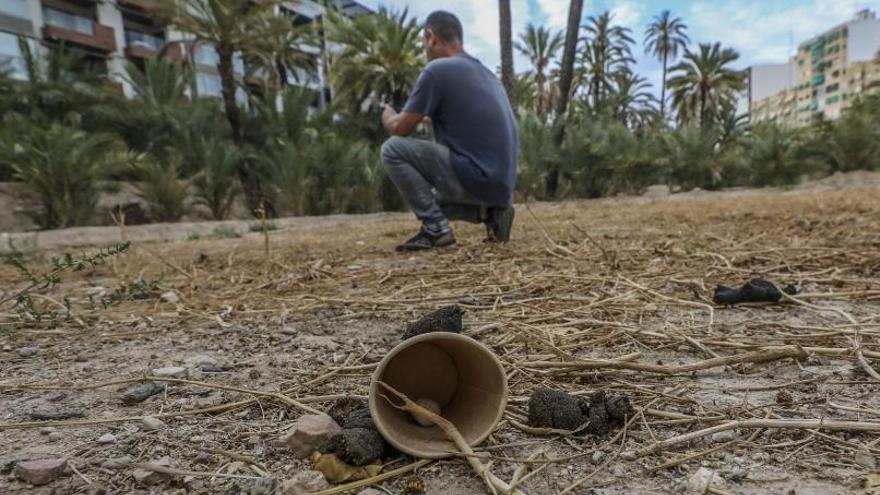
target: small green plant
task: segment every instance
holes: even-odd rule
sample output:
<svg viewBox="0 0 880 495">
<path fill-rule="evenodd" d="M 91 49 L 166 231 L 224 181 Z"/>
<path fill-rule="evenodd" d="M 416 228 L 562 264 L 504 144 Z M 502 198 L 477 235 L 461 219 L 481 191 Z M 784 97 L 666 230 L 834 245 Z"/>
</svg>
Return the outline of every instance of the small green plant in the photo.
<svg viewBox="0 0 880 495">
<path fill-rule="evenodd" d="M 241 238 L 242 234 L 233 228 L 226 226 L 218 226 L 213 231 L 213 236 L 220 238 Z"/>
<path fill-rule="evenodd" d="M 248 226 L 248 231 L 252 233 L 263 232 L 264 230 L 263 224 L 258 222 L 259 223 L 253 223 Z M 265 225 L 265 231 L 271 231 L 277 230 L 280 228 L 274 222 L 268 221 Z"/>
<path fill-rule="evenodd" d="M 190 180 L 184 180 L 180 177 L 178 160 L 172 160 L 164 164 L 148 156 L 142 156 L 133 167 L 134 172 L 139 182 L 135 186 L 137 193 L 146 203 L 151 216 L 154 220 L 162 222 L 178 222 L 188 210 L 187 198 Z"/>
<path fill-rule="evenodd" d="M 26 262 L 19 257 L 11 256 L 7 258 L 7 263 L 17 268 L 27 285 L 23 288 L 0 300 L 0 306 L 14 300 L 13 308 L 17 312 L 20 322 L 47 322 L 51 324 L 56 323 L 61 315 L 56 311 L 37 308 L 33 303 L 32 294 L 36 291 L 46 290 L 54 287 L 61 282 L 61 274 L 66 271 L 78 272 L 92 269 L 104 263 L 107 259 L 125 252 L 130 248 L 130 242 L 122 242 L 90 254 L 86 254 L 76 257 L 69 253 L 51 259 L 52 269 L 45 273 L 39 273 L 30 268 Z M 71 307 L 70 302 L 65 296 L 63 304 L 65 308 L 64 318 L 70 319 Z"/>
</svg>

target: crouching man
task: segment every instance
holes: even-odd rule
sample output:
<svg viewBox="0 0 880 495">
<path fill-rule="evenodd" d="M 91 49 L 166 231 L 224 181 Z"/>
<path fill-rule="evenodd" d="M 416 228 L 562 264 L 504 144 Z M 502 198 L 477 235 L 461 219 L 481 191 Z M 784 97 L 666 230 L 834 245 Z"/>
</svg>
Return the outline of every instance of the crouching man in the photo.
<svg viewBox="0 0 880 495">
<path fill-rule="evenodd" d="M 463 28 L 457 17 L 445 11 L 436 11 L 427 17 L 424 30 L 424 43 L 429 63 L 420 76 L 402 112 L 386 106 L 382 118 L 383 127 L 393 136 L 381 147 L 384 168 L 422 225 L 415 236 L 397 247 L 398 251 L 424 250 L 452 245 L 456 242 L 448 220 L 460 220 L 486 224 L 489 241 L 505 242 L 509 241 L 514 215 L 511 199 L 515 184 L 518 142 L 515 118 L 503 86 L 494 74 L 463 49 Z M 408 137 L 422 121 L 430 119 L 436 142 Z"/>
</svg>

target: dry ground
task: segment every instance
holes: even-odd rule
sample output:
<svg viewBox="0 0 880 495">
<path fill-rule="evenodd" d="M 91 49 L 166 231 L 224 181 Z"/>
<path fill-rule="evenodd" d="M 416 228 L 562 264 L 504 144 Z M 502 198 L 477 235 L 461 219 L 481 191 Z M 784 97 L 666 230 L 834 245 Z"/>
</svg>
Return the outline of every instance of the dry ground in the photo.
<svg viewBox="0 0 880 495">
<path fill-rule="evenodd" d="M 56 327 L 11 325 L 12 310 L 4 305 L 0 343 L 0 493 L 262 493 L 252 478 L 262 471 L 281 481 L 309 466 L 294 459 L 276 440 L 303 411 L 266 394 L 279 391 L 311 408 L 325 409 L 337 395 L 366 395 L 371 367 L 398 341 L 405 323 L 432 309 L 459 301 L 466 309 L 466 332 L 494 349 L 507 367 L 512 392 L 505 419 L 480 451 L 495 458 L 491 469 L 508 481 L 525 458 L 532 473 L 520 486 L 527 493 L 672 493 L 829 494 L 858 493 L 867 481 L 876 482 L 875 459 L 880 452 L 880 384 L 866 368 L 880 369 L 880 190 L 855 184 L 843 189 L 698 195 L 546 204 L 519 208 L 514 241 L 504 246 L 482 244 L 477 226 L 456 225 L 460 246 L 434 253 L 398 255 L 392 245 L 411 234 L 415 224 L 405 215 L 341 219 L 310 228 L 286 227 L 269 233 L 268 257 L 262 234 L 161 243 L 137 242 L 128 253 L 88 274 L 65 275 L 64 283 L 34 301 L 49 306 L 69 296 L 75 318 Z M 638 411 L 627 427 L 607 437 L 535 435 L 513 425 L 525 417 L 528 394 L 541 384 L 584 395 L 601 390 L 629 395 Z M 401 494 L 412 475 L 423 479 L 428 493 L 484 494 L 483 486 L 460 458 L 436 462 L 374 486 L 390 494 Z M 715 284 L 738 286 L 755 275 L 802 288 L 796 302 L 723 308 L 710 303 Z M 156 367 L 188 366 L 192 383 L 172 383 L 161 393 L 133 406 L 120 403 L 121 391 L 129 385 L 105 383 L 142 377 Z M 17 460 L 64 455 L 75 470 L 41 489 L 18 482 L 11 470 Z M 246 477 L 170 476 L 148 486 L 134 482 L 131 467 L 117 467 L 105 461 L 128 455 L 137 463 L 167 458 L 175 469 Z M 660 448 L 658 442 L 731 420 L 778 419 L 773 428 L 737 428 Z M 35 413 L 77 413 L 92 424 L 26 428 Z M 139 279 L 149 282 L 106 309 L 89 309 L 87 297 L 110 293 Z M 795 418 L 856 421 L 865 432 L 846 422 L 838 429 L 776 428 Z M 19 287 L 14 269 L 0 267 L 0 296 Z M 715 472 L 711 487 L 688 487 L 688 481 L 702 466 Z M 767 349 L 789 356 L 761 363 L 708 360 L 720 355 L 755 361 Z M 165 414 L 166 429 L 141 432 L 140 416 Z M 33 267 L 47 266 L 46 252 L 28 252 Z M 413 464 L 413 458 L 388 459 L 387 470 Z M 176 304 L 157 296 L 172 289 L 180 296 Z M 36 356 L 19 356 L 22 347 L 39 347 Z M 105 446 L 96 440 L 110 432 L 117 442 Z M 698 371 L 673 368 L 702 361 Z M 118 240 L 119 232 L 110 229 L 106 242 Z M 210 412 L 178 413 L 214 407 Z"/>
</svg>

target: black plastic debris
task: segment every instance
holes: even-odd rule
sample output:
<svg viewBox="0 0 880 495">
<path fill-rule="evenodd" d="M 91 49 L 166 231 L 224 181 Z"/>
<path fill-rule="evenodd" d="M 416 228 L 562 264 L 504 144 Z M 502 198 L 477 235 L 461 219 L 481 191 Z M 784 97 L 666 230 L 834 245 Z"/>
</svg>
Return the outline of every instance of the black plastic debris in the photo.
<svg viewBox="0 0 880 495">
<path fill-rule="evenodd" d="M 717 286 L 714 293 L 713 300 L 716 304 L 729 305 L 733 305 L 741 303 L 748 303 L 761 302 L 776 303 L 783 297 L 782 292 L 771 282 L 761 279 L 752 279 L 739 289 L 735 289 L 723 286 Z M 784 294 L 794 295 L 798 292 L 797 287 L 790 285 L 783 290 Z"/>
</svg>

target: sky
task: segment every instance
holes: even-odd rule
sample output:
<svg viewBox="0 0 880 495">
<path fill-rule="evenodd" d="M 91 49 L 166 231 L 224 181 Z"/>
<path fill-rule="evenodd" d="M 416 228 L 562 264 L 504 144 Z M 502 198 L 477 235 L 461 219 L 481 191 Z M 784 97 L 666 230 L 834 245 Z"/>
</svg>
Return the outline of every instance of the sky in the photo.
<svg viewBox="0 0 880 495">
<path fill-rule="evenodd" d="M 851 18 L 860 9 L 869 8 L 880 14 L 880 0 L 584 0 L 584 18 L 610 10 L 618 24 L 630 28 L 638 46 L 633 49 L 637 60 L 635 71 L 650 81 L 658 95 L 662 71 L 660 62 L 645 54 L 642 44 L 646 25 L 660 12 L 667 9 L 683 19 L 688 28 L 688 34 L 694 44 L 719 41 L 723 46 L 735 48 L 742 55 L 735 67 L 740 68 L 763 63 L 784 63 L 796 49 L 798 44 Z M 422 20 L 433 10 L 440 8 L 453 12 L 462 20 L 465 36 L 465 49 L 493 70 L 498 67 L 500 58 L 498 39 L 498 0 L 360 0 L 372 8 L 382 5 L 395 9 L 409 8 L 409 12 Z M 554 30 L 563 30 L 567 20 L 569 0 L 511 0 L 514 40 L 529 22 L 544 25 Z M 514 63 L 517 74 L 529 68 L 527 60 L 518 54 Z"/>
</svg>

